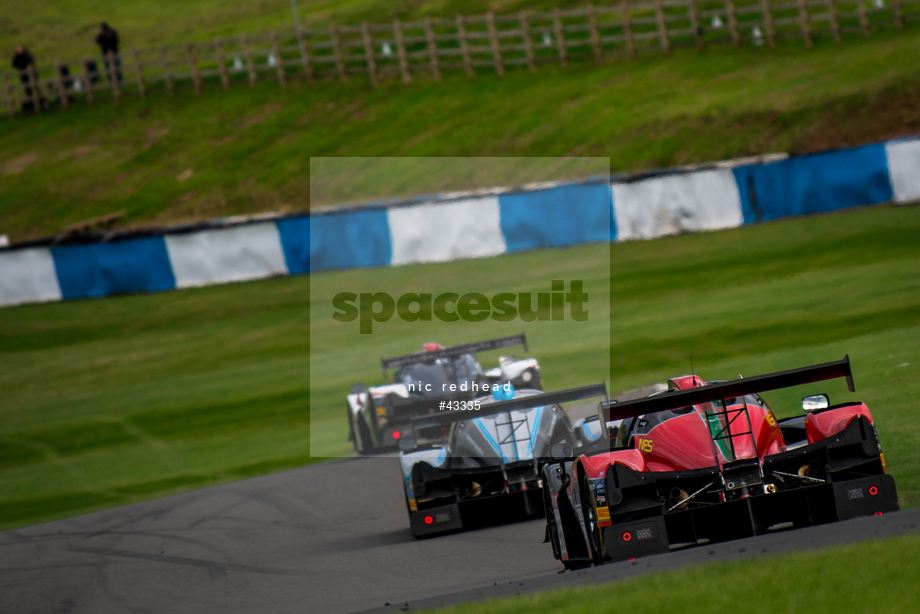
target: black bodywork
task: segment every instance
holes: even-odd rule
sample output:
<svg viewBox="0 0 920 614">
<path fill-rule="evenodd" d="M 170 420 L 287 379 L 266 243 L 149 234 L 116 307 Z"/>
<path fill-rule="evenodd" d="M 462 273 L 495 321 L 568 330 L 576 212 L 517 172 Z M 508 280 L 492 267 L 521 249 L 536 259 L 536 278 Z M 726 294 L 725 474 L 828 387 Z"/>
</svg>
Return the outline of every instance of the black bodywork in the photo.
<svg viewBox="0 0 920 614">
<path fill-rule="evenodd" d="M 586 434 L 591 431 L 580 421 L 573 424 L 560 404 L 597 397 L 606 398 L 606 385 L 600 384 L 544 394 L 535 391 L 518 391 L 516 398 L 504 401 L 484 402 L 480 410 L 444 412 L 411 418 L 413 436 L 402 440 L 400 457 L 410 523 L 414 535 L 418 537 L 484 524 L 491 524 L 544 514 L 540 476 L 542 467 L 548 460 L 549 447 L 559 443 L 567 443 L 580 450 L 588 450 L 593 440 Z M 594 432 L 599 433 L 598 418 L 592 417 Z"/>
</svg>

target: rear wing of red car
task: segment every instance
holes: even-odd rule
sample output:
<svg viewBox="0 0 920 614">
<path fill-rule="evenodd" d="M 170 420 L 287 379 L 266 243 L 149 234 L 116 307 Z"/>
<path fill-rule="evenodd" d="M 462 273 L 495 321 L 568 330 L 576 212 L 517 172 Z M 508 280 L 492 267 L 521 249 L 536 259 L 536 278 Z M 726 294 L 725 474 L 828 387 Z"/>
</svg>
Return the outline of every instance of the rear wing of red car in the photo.
<svg viewBox="0 0 920 614">
<path fill-rule="evenodd" d="M 482 404 L 480 410 L 442 410 L 436 413 L 411 417 L 413 431 L 434 426 L 444 426 L 457 422 L 498 414 L 560 404 L 585 399 L 601 397 L 606 401 L 608 397 L 605 383 L 591 385 L 541 394 L 535 394 L 502 401 L 491 402 Z"/>
<path fill-rule="evenodd" d="M 741 396 L 845 377 L 850 391 L 855 392 L 850 363 L 848 355 L 841 360 L 785 371 L 728 381 L 685 390 L 677 390 L 665 392 L 649 397 L 624 402 L 608 401 L 600 403 L 599 412 L 605 422 L 661 412 L 719 400 L 729 399 Z"/>
<path fill-rule="evenodd" d="M 529 351 L 525 333 L 512 336 L 463 344 L 432 351 L 425 351 L 403 356 L 381 359 L 382 369 L 385 377 L 388 369 L 392 369 L 423 362 L 431 362 L 440 358 L 455 358 L 463 355 L 519 345 L 523 345 L 525 352 Z"/>
</svg>

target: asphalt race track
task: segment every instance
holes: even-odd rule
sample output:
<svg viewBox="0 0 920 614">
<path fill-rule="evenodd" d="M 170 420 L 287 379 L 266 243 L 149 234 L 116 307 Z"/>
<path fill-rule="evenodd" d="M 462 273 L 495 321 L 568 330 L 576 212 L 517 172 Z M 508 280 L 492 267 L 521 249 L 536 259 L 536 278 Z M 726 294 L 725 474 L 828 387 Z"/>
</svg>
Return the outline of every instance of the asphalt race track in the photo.
<svg viewBox="0 0 920 614">
<path fill-rule="evenodd" d="M 280 612 L 317 613 L 386 612 L 435 607 L 460 601 L 619 579 L 659 570 L 740 557 L 762 556 L 920 530 L 920 509 L 692 549 L 563 575 L 543 537 L 542 519 L 416 541 L 409 531 L 396 457 L 343 459 L 0 534 L 0 612 L 22 614 L 34 612 Z"/>
</svg>

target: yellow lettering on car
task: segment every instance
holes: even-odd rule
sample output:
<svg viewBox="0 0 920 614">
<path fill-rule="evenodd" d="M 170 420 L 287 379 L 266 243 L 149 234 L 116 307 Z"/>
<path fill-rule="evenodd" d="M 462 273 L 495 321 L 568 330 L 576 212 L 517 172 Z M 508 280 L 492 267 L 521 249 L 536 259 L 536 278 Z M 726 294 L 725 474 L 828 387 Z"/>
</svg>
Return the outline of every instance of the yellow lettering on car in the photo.
<svg viewBox="0 0 920 614">
<path fill-rule="evenodd" d="M 772 411 L 768 411 L 765 415 L 766 420 L 770 426 L 770 427 L 775 429 L 777 427 L 777 423 L 773 414 L 772 415 Z"/>
<path fill-rule="evenodd" d="M 609 508 L 606 506 L 601 506 L 597 508 L 597 515 L 598 521 L 609 521 L 610 517 Z"/>
<path fill-rule="evenodd" d="M 641 452 L 646 453 L 651 453 L 653 450 L 653 440 L 648 438 L 638 439 L 638 447 Z"/>
<path fill-rule="evenodd" d="M 386 416 L 386 407 L 384 406 L 377 406 L 376 408 L 376 412 L 378 416 Z"/>
</svg>

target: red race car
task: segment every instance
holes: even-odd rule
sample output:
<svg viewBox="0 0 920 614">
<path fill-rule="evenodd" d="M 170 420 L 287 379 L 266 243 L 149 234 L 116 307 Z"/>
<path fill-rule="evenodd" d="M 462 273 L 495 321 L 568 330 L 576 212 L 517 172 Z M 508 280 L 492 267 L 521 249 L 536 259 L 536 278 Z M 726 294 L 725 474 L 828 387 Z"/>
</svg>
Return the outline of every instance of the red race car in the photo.
<svg viewBox="0 0 920 614">
<path fill-rule="evenodd" d="M 850 392 L 855 392 L 849 359 L 733 381 L 704 382 L 694 375 L 672 379 L 668 390 L 639 400 L 600 403 L 600 418 L 608 427 L 611 450 L 575 458 L 564 443 L 551 448 L 552 463 L 543 466 L 544 501 L 547 513 L 547 540 L 567 569 L 667 552 L 673 547 L 741 538 L 780 529 L 816 525 L 863 515 L 878 515 L 899 509 L 894 479 L 888 475 L 871 414 L 865 404 L 853 401 L 829 407 L 827 395 L 811 395 L 802 400 L 805 415 L 778 421 L 758 393 L 837 378 L 846 378 Z"/>
</svg>

